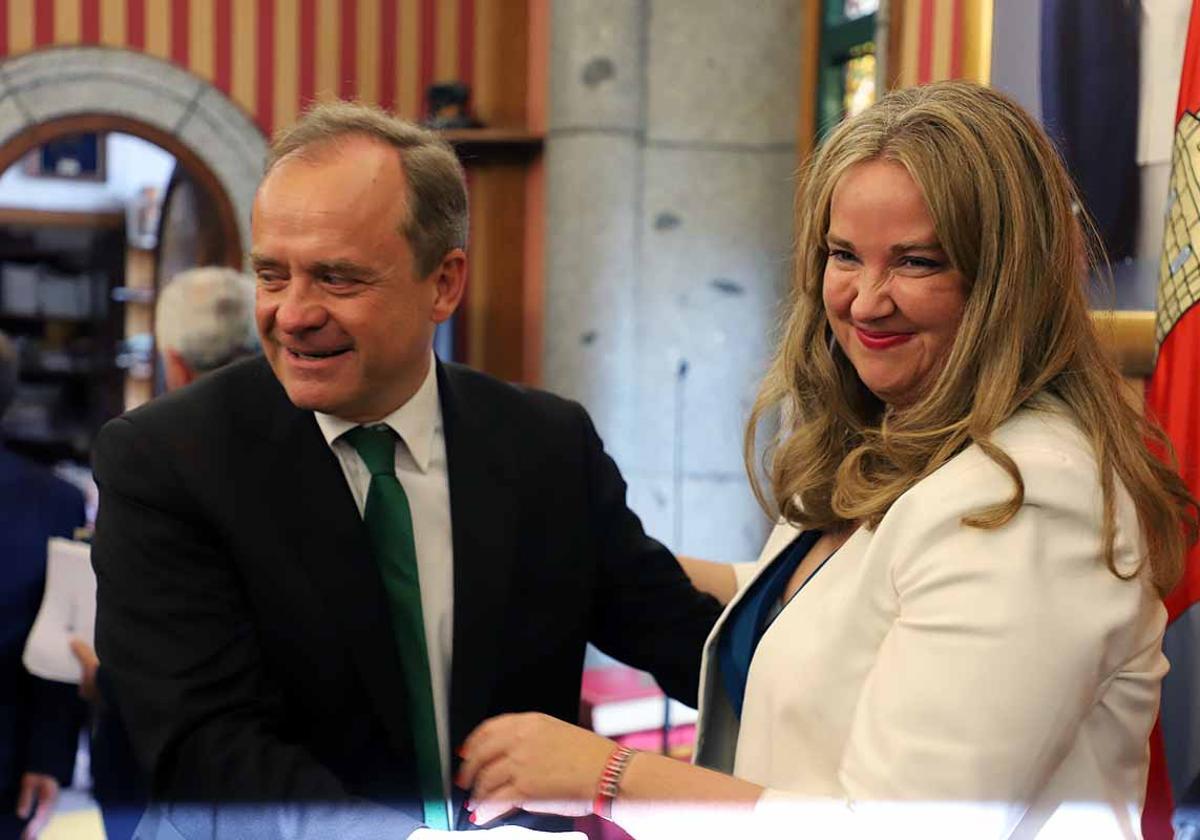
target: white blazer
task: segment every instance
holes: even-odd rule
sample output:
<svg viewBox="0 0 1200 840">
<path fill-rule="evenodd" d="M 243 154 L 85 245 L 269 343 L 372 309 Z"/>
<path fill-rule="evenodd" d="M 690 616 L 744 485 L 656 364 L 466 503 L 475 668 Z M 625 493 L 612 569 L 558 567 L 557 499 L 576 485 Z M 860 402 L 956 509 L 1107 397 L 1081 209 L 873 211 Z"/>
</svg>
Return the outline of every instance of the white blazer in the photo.
<svg viewBox="0 0 1200 840">
<path fill-rule="evenodd" d="M 730 709 L 720 675 L 716 644 L 726 618 L 749 584 L 798 533 L 781 524 L 770 537 L 758 562 L 739 569 L 740 590 L 707 641 L 701 678 L 697 762 L 768 788 L 751 814 L 703 817 L 710 836 L 827 838 L 1136 837 L 1148 766 L 1148 741 L 1167 664 L 1161 650 L 1166 613 L 1145 575 L 1126 581 L 1111 573 L 1101 557 L 1101 495 L 1096 462 L 1087 441 L 1063 412 L 1024 410 L 1000 428 L 993 439 L 1016 461 L 1025 482 L 1025 502 L 1012 522 L 994 531 L 965 527 L 961 518 L 1011 496 L 1014 484 L 977 446 L 967 449 L 900 497 L 873 532 L 859 528 L 789 602 L 761 638 L 750 667 L 740 726 Z M 1138 523 L 1129 495 L 1120 489 L 1116 507 L 1118 568 L 1131 571 L 1144 551 Z M 627 827 L 637 838 L 678 835 L 680 814 L 631 814 Z"/>
</svg>

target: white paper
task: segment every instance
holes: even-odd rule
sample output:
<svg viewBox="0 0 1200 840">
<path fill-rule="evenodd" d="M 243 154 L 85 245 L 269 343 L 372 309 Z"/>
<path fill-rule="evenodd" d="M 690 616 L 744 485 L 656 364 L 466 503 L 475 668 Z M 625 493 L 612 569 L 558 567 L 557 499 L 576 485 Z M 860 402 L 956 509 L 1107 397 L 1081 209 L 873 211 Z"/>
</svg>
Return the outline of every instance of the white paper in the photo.
<svg viewBox="0 0 1200 840">
<path fill-rule="evenodd" d="M 48 549 L 46 584 L 41 606 L 26 643 L 23 659 L 26 669 L 35 676 L 54 681 L 79 684 L 82 673 L 81 666 L 70 649 L 70 640 L 77 637 L 93 648 L 96 605 L 96 581 L 90 560 L 90 545 L 56 537 L 49 540 Z"/>
</svg>

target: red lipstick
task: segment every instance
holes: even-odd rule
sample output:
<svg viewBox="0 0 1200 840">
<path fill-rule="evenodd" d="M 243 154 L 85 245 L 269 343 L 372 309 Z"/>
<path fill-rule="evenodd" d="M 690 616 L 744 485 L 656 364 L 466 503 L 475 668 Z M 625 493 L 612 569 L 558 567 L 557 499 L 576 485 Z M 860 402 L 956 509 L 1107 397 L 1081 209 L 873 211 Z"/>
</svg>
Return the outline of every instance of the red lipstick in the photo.
<svg viewBox="0 0 1200 840">
<path fill-rule="evenodd" d="M 914 337 L 914 333 L 900 333 L 867 331 L 860 328 L 855 328 L 856 335 L 861 344 L 868 349 L 875 350 L 885 350 L 905 343 Z"/>
</svg>

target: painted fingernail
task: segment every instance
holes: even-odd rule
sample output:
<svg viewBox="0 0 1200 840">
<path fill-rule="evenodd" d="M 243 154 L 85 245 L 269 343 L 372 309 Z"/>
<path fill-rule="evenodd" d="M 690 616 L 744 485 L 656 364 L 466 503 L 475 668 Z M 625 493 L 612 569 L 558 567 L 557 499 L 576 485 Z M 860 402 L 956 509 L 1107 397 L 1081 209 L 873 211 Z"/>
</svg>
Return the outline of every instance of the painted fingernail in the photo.
<svg viewBox="0 0 1200 840">
<path fill-rule="evenodd" d="M 476 814 L 473 812 L 471 812 L 468 818 L 470 823 L 475 824 L 476 822 Z"/>
</svg>

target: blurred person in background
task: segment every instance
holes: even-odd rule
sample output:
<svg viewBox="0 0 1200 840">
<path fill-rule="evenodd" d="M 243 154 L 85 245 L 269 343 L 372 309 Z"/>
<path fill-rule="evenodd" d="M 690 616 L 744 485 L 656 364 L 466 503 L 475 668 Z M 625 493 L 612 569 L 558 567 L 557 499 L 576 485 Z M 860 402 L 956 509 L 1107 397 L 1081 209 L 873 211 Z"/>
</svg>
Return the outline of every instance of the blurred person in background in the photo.
<svg viewBox="0 0 1200 840">
<path fill-rule="evenodd" d="M 163 365 L 165 382 L 168 391 L 187 385 L 203 374 L 216 370 L 236 360 L 260 352 L 254 317 L 254 284 L 252 279 L 231 268 L 208 266 L 182 272 L 174 276 L 159 293 L 155 310 L 155 338 Z"/>
<path fill-rule="evenodd" d="M 257 353 L 259 348 L 254 318 L 254 283 L 249 277 L 229 267 L 207 266 L 178 273 L 159 291 L 155 311 L 155 336 L 168 392 L 189 384 L 201 376 L 238 359 Z M 92 741 L 92 770 L 95 797 L 100 806 L 108 840 L 126 840 L 132 836 L 146 805 L 147 788 L 129 745 L 125 724 L 111 699 L 112 693 L 94 650 L 78 638 L 72 642 L 72 649 L 83 669 L 80 694 L 94 704 L 96 721 Z"/>
<path fill-rule="evenodd" d="M 46 576 L 47 542 L 50 537 L 73 538 L 75 529 L 86 524 L 84 496 L 80 490 L 47 470 L 8 451 L 0 443 L 0 840 L 36 837 L 53 813 L 61 785 L 69 785 L 85 711 L 73 685 L 40 679 L 29 674 L 21 663 L 25 642 L 40 607 Z M 0 418 L 14 401 L 18 376 L 18 359 L 13 343 L 0 332 Z"/>
</svg>

